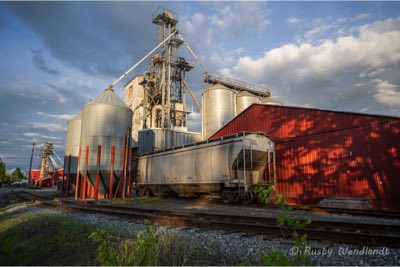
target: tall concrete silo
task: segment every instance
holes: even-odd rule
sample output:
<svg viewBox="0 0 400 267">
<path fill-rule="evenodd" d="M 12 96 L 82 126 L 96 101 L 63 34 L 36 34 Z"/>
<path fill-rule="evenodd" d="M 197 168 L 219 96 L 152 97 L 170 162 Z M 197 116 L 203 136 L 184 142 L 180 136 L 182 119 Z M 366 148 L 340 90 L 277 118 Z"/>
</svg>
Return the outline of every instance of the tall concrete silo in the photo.
<svg viewBox="0 0 400 267">
<path fill-rule="evenodd" d="M 124 159 L 128 150 L 128 146 L 126 142 L 130 140 L 132 124 L 132 112 L 124 102 L 114 93 L 112 89 L 106 89 L 103 93 L 83 107 L 82 112 L 82 122 L 80 143 L 81 149 L 81 153 L 79 169 L 83 179 L 87 178 L 89 183 L 96 188 L 96 181 L 99 176 L 98 193 L 103 194 L 111 192 L 113 196 L 119 181 L 124 176 Z M 120 185 L 120 189 L 125 188 L 126 184 Z M 81 190 L 85 191 L 84 184 Z M 113 158 L 114 164 L 111 163 Z"/>
<path fill-rule="evenodd" d="M 80 143 L 81 133 L 81 129 L 82 115 L 80 111 L 79 113 L 72 118 L 67 122 L 67 128 L 65 149 L 64 157 L 65 155 L 64 168 L 64 172 L 68 180 L 69 178 L 69 183 L 75 185 L 76 176 L 78 168 L 78 160 Z M 73 188 L 68 186 L 68 191 Z"/>
<path fill-rule="evenodd" d="M 260 103 L 260 98 L 255 95 L 247 91 L 242 91 L 236 95 L 236 115 L 237 115 L 254 103 Z"/>
<path fill-rule="evenodd" d="M 203 92 L 202 95 L 202 117 L 203 139 L 207 139 L 209 137 L 219 129 L 223 126 L 235 116 L 236 102 L 235 94 L 232 90 L 228 88 L 223 85 L 217 83 Z"/>
</svg>

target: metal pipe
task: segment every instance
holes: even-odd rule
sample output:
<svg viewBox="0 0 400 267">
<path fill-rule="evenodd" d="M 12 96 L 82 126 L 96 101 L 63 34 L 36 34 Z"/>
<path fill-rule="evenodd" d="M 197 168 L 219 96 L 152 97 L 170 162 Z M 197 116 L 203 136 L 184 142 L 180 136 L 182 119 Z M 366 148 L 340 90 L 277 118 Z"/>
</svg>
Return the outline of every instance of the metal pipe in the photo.
<svg viewBox="0 0 400 267">
<path fill-rule="evenodd" d="M 182 80 L 183 83 L 185 87 L 191 96 L 197 106 L 199 111 L 202 113 L 201 105 L 199 103 L 195 97 L 192 93 L 185 80 Z"/>
<path fill-rule="evenodd" d="M 122 75 L 113 82 L 107 89 L 111 89 L 117 85 L 120 82 L 131 72 L 145 60 L 152 54 L 160 47 L 172 37 L 177 31 L 176 30 L 173 32 L 165 39 L 160 43 L 152 50 L 138 62 L 133 66 L 129 69 Z"/>
<path fill-rule="evenodd" d="M 172 48 L 170 43 L 166 46 L 168 47 L 167 68 L 167 104 L 166 102 L 167 108 L 167 128 L 169 131 L 171 124 L 171 60 Z M 168 33 L 170 33 L 171 29 L 171 25 L 168 25 Z"/>
<path fill-rule="evenodd" d="M 28 188 L 31 184 L 30 183 L 32 178 L 31 176 L 32 166 L 34 151 L 35 144 L 33 141 L 32 145 L 32 149 L 29 168 L 29 175 L 28 184 Z"/>
<path fill-rule="evenodd" d="M 187 43 L 183 37 L 178 33 L 179 38 L 181 39 L 189 51 L 197 62 L 201 67 L 203 70 L 205 75 L 206 74 L 208 73 L 208 72 L 204 65 L 200 62 L 199 58 L 196 56 L 194 52 L 191 48 Z"/>
<path fill-rule="evenodd" d="M 101 154 L 101 145 L 98 145 L 97 162 L 96 179 L 95 185 L 94 196 L 95 200 L 98 200 L 98 195 L 100 179 L 100 172 Z"/>
</svg>

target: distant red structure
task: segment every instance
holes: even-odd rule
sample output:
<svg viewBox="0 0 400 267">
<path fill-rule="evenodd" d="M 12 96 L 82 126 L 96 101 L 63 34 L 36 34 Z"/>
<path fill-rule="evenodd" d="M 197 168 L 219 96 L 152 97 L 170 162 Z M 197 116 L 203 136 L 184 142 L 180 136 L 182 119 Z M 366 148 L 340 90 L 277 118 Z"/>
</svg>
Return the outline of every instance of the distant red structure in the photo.
<svg viewBox="0 0 400 267">
<path fill-rule="evenodd" d="M 400 187 L 400 118 L 394 117 L 322 110 L 306 108 L 253 104 L 213 135 L 211 139 L 244 131 L 263 132 L 276 144 L 276 182 L 277 192 L 281 193 L 293 203 L 304 204 L 315 204 L 325 198 L 348 197 L 368 197 L 374 208 L 383 208 L 400 209 L 400 195 L 398 191 Z"/>
<path fill-rule="evenodd" d="M 63 180 L 63 174 L 64 170 L 61 168 L 62 169 L 58 169 L 49 172 L 48 177 L 43 178 L 40 184 L 40 169 L 32 169 L 31 172 L 31 178 L 30 185 L 34 186 L 43 187 L 48 187 L 55 186 L 62 182 Z"/>
</svg>

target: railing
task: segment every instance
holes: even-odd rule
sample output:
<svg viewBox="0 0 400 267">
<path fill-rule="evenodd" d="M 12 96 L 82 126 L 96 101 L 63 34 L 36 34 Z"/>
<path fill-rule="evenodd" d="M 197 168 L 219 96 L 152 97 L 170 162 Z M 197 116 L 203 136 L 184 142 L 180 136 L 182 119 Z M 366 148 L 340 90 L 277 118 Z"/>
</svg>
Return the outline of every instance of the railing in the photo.
<svg viewBox="0 0 400 267">
<path fill-rule="evenodd" d="M 265 88 L 249 83 L 245 82 L 221 75 L 207 74 L 204 79 L 204 82 L 211 83 L 217 83 L 217 82 L 227 86 L 231 88 L 234 88 L 240 90 L 244 90 L 256 93 L 257 94 L 265 96 L 270 96 L 270 92 L 269 89 Z"/>
</svg>

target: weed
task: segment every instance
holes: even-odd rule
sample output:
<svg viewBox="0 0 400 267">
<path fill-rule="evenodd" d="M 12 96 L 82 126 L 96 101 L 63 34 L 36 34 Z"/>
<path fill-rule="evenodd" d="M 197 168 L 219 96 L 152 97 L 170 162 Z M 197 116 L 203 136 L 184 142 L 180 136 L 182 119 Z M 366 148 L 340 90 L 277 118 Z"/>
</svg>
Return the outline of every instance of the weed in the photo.
<svg viewBox="0 0 400 267">
<path fill-rule="evenodd" d="M 182 266 L 194 264 L 198 263 L 202 255 L 201 251 L 192 238 L 174 233 L 168 233 L 160 234 L 156 225 L 146 220 L 144 226 L 138 233 L 135 239 L 131 240 L 114 237 L 104 232 L 100 231 L 93 232 L 89 237 L 97 246 L 97 259 L 100 264 L 105 265 L 124 265 L 147 266 L 163 265 Z"/>
<path fill-rule="evenodd" d="M 267 204 L 273 201 L 272 195 L 275 190 L 275 187 L 271 185 L 266 188 L 262 185 L 258 184 L 254 187 L 253 191 L 255 194 L 257 198 L 259 203 Z"/>
<path fill-rule="evenodd" d="M 12 216 L 4 214 L 0 216 L 0 265 L 94 265 L 95 263 L 92 259 L 92 255 L 95 251 L 95 248 L 87 237 L 93 226 L 78 222 L 64 216 L 45 216 L 25 215 L 21 214 Z"/>
<path fill-rule="evenodd" d="M 265 265 L 269 266 L 274 265 L 284 266 L 291 265 L 305 265 L 310 263 L 310 257 L 303 254 L 307 243 L 307 234 L 300 235 L 298 230 L 304 229 L 307 225 L 311 224 L 311 219 L 295 218 L 290 216 L 289 214 L 293 207 L 287 204 L 289 203 L 283 198 L 282 194 L 278 194 L 274 201 L 272 197 L 271 197 L 275 189 L 272 185 L 267 188 L 260 185 L 254 187 L 254 191 L 260 203 L 276 202 L 280 210 L 280 212 L 277 218 L 277 223 L 280 228 L 283 235 L 284 235 L 283 228 L 287 227 L 291 229 L 291 236 L 293 243 L 292 251 L 298 252 L 290 258 L 286 257 L 284 252 L 277 248 L 265 255 L 260 255 L 258 263 L 260 265 Z"/>
</svg>

